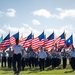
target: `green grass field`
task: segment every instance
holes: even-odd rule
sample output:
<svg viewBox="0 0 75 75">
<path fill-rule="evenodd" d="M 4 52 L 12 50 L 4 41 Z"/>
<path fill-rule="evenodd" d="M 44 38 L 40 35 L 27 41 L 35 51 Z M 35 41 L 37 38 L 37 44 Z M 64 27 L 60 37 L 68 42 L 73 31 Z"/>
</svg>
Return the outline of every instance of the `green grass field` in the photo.
<svg viewBox="0 0 75 75">
<path fill-rule="evenodd" d="M 62 65 L 58 66 L 60 67 L 56 67 L 53 71 L 51 68 L 51 67 L 46 68 L 44 71 L 40 71 L 38 67 L 36 68 L 31 68 L 31 69 L 28 67 L 26 67 L 24 71 L 21 71 L 19 75 L 75 75 L 75 71 L 72 71 L 71 66 L 70 68 L 70 64 L 69 66 L 68 64 L 66 69 L 62 69 Z M 8 69 L 7 67 L 5 68 L 1 68 L 0 66 L 0 75 L 14 75 L 14 73 L 12 69 Z"/>
</svg>

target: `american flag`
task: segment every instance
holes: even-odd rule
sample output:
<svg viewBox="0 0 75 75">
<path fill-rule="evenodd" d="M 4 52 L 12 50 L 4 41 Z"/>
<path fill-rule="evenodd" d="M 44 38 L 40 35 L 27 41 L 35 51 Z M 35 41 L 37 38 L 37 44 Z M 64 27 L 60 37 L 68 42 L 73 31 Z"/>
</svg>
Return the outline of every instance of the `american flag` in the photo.
<svg viewBox="0 0 75 75">
<path fill-rule="evenodd" d="M 55 44 L 59 44 L 61 38 L 59 37 L 57 38 L 56 38 L 54 42 Z"/>
<path fill-rule="evenodd" d="M 32 45 L 31 45 L 33 50 L 34 50 L 38 49 L 39 45 L 38 42 L 39 44 L 39 38 L 37 37 L 33 39 L 32 40 Z"/>
<path fill-rule="evenodd" d="M 4 49 L 5 47 L 10 46 L 10 32 L 3 40 L 1 44 L 0 45 L 0 49 Z"/>
<path fill-rule="evenodd" d="M 3 46 L 9 46 L 10 44 L 10 40 L 5 40 L 0 44 Z"/>
<path fill-rule="evenodd" d="M 31 46 L 31 43 L 32 39 L 30 40 L 28 40 L 24 42 L 23 47 L 26 47 L 27 48 Z"/>
<path fill-rule="evenodd" d="M 54 44 L 54 40 L 50 40 L 46 42 L 48 43 L 45 44 L 45 48 L 49 48 L 53 46 Z"/>
<path fill-rule="evenodd" d="M 60 48 L 65 46 L 65 33 L 63 32 L 59 37 L 55 39 L 55 44 L 57 44 L 57 50 Z"/>
<path fill-rule="evenodd" d="M 22 38 L 19 42 L 21 46 L 24 46 L 25 40 L 28 38 L 26 37 L 24 38 Z"/>
<path fill-rule="evenodd" d="M 45 32 L 41 32 L 43 33 L 38 36 L 39 40 L 38 44 L 39 46 L 39 47 L 44 45 L 45 44 L 46 36 L 44 33 Z"/>
<path fill-rule="evenodd" d="M 40 45 L 38 46 L 43 46 L 45 44 L 45 40 L 43 38 L 40 42 L 40 39 L 38 43 Z"/>
<path fill-rule="evenodd" d="M 4 50 L 6 47 L 0 44 L 0 50 Z"/>
<path fill-rule="evenodd" d="M 13 47 L 16 43 L 16 41 L 14 40 L 19 39 L 19 32 L 17 32 L 17 33 L 11 36 L 10 39 L 10 43 Z"/>
<path fill-rule="evenodd" d="M 16 43 L 16 41 L 15 37 L 11 36 L 10 39 L 10 43 L 13 47 Z"/>
<path fill-rule="evenodd" d="M 23 45 L 23 47 L 27 47 L 27 48 L 31 46 L 32 43 L 31 42 L 33 38 L 34 37 L 32 33 L 30 34 L 29 35 L 25 41 Z"/>
<path fill-rule="evenodd" d="M 37 48 L 44 45 L 46 36 L 45 37 L 44 32 L 42 33 L 37 37 L 32 40 L 32 49 L 37 50 L 35 49 L 39 49 Z"/>
<path fill-rule="evenodd" d="M 45 48 L 51 48 L 54 44 L 54 32 L 46 39 L 45 44 Z"/>
<path fill-rule="evenodd" d="M 59 43 L 60 48 L 61 46 L 65 46 L 65 39 L 61 39 Z"/>
</svg>

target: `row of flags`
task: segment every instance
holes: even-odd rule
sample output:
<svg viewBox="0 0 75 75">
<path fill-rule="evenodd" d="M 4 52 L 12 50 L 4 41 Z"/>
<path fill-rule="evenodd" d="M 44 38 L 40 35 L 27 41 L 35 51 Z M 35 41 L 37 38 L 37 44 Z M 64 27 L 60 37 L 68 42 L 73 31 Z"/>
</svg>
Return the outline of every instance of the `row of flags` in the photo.
<svg viewBox="0 0 75 75">
<path fill-rule="evenodd" d="M 34 38 L 34 35 L 31 33 L 26 37 L 20 39 L 20 43 L 23 47 L 27 48 L 31 46 L 33 50 L 36 50 L 41 46 L 46 49 L 46 48 L 50 48 L 51 50 L 52 46 L 54 46 L 58 49 L 57 50 L 62 48 L 65 47 L 65 48 L 69 47 L 73 47 L 73 35 L 71 35 L 66 41 L 65 36 L 65 32 L 63 32 L 60 36 L 55 39 L 54 36 L 54 32 L 51 34 L 49 34 L 51 35 L 46 38 L 46 36 L 43 31 L 39 36 Z M 0 50 L 6 49 L 7 48 L 11 46 L 13 46 L 17 43 L 15 43 L 15 39 L 19 39 L 19 32 L 17 32 L 17 33 L 11 36 L 10 37 L 10 32 L 3 40 L 3 36 L 0 37 Z"/>
</svg>

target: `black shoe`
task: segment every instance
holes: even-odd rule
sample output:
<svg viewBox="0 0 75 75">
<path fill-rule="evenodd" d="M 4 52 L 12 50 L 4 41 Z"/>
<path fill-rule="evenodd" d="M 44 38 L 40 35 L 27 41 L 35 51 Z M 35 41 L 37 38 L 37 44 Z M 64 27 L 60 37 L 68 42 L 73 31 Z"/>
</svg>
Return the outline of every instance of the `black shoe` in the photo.
<svg viewBox="0 0 75 75">
<path fill-rule="evenodd" d="M 16 74 L 19 75 L 19 73 Z"/>
<path fill-rule="evenodd" d="M 14 74 L 17 74 L 15 71 Z"/>
<path fill-rule="evenodd" d="M 19 75 L 20 72 L 18 70 L 17 75 Z"/>
<path fill-rule="evenodd" d="M 42 69 L 39 70 L 42 71 Z"/>
<path fill-rule="evenodd" d="M 17 72 L 14 72 L 14 74 L 17 74 Z"/>
<path fill-rule="evenodd" d="M 24 71 L 24 68 L 21 70 Z"/>
<path fill-rule="evenodd" d="M 74 69 L 73 70 L 74 72 Z"/>
</svg>

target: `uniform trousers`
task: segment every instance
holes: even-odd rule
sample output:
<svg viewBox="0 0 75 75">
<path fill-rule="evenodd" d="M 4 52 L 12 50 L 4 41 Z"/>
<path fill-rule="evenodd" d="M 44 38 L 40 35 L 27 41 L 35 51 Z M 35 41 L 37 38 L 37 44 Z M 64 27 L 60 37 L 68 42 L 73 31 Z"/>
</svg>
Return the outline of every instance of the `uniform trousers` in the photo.
<svg viewBox="0 0 75 75">
<path fill-rule="evenodd" d="M 22 66 L 22 70 L 24 70 L 25 64 L 25 58 L 23 56 L 21 64 Z"/>
<path fill-rule="evenodd" d="M 6 67 L 6 57 L 2 57 L 2 67 Z"/>
<path fill-rule="evenodd" d="M 53 70 L 56 66 L 56 58 L 52 58 L 52 68 Z"/>
<path fill-rule="evenodd" d="M 57 58 L 56 59 L 56 67 L 58 67 L 61 63 L 61 59 Z"/>
<path fill-rule="evenodd" d="M 75 57 L 72 57 L 71 60 L 71 66 L 74 71 L 75 69 Z"/>
<path fill-rule="evenodd" d="M 50 62 L 52 62 L 51 58 L 46 58 L 45 65 L 45 67 L 49 67 L 52 63 Z"/>
<path fill-rule="evenodd" d="M 45 59 L 41 59 L 40 57 L 39 65 L 40 67 L 40 71 L 44 70 L 45 66 L 44 65 L 45 63 Z"/>
<path fill-rule="evenodd" d="M 35 63 L 35 67 L 37 67 L 39 62 L 38 63 L 38 58 L 34 58 L 34 63 L 35 61 L 34 65 Z"/>
<path fill-rule="evenodd" d="M 12 57 L 8 57 L 8 68 L 11 68 L 12 64 Z"/>
<path fill-rule="evenodd" d="M 19 73 L 21 70 L 21 54 L 14 54 L 13 57 L 13 68 L 14 72 L 15 72 Z"/>
<path fill-rule="evenodd" d="M 34 57 L 30 57 L 30 68 L 33 67 L 33 69 L 35 64 L 34 63 Z"/>
<path fill-rule="evenodd" d="M 63 69 L 65 69 L 67 64 L 67 58 L 63 58 Z"/>
</svg>

